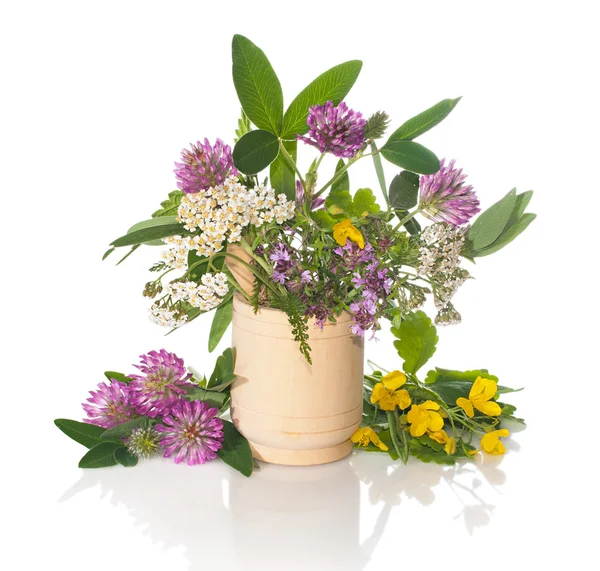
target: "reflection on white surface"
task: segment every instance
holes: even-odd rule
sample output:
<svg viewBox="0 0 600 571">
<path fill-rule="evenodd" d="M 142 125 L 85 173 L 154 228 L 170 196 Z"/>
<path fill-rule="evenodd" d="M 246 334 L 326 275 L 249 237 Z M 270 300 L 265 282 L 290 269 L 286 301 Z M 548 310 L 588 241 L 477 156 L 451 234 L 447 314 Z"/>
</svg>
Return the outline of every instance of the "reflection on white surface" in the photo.
<svg viewBox="0 0 600 571">
<path fill-rule="evenodd" d="M 418 508 L 419 515 L 425 510 L 435 510 L 438 526 L 461 520 L 469 535 L 490 522 L 494 514 L 493 497 L 499 496 L 506 477 L 500 466 L 501 459 L 493 458 L 449 467 L 415 462 L 391 465 L 387 457 L 378 454 L 356 453 L 347 459 L 325 466 L 294 468 L 263 464 L 251 479 L 247 479 L 218 462 L 195 468 L 175 465 L 167 460 L 144 462 L 134 469 L 89 470 L 65 492 L 59 501 L 68 502 L 76 495 L 98 487 L 102 499 L 116 506 L 125 506 L 139 531 L 160 549 L 183 548 L 190 569 L 200 569 L 214 558 L 223 569 L 338 569 L 357 571 L 372 568 L 369 564 L 393 514 L 403 510 L 408 519 L 415 519 L 411 506 Z M 440 513 L 444 513 L 447 521 L 440 521 Z M 436 502 L 437 495 L 443 496 L 444 501 Z"/>
</svg>

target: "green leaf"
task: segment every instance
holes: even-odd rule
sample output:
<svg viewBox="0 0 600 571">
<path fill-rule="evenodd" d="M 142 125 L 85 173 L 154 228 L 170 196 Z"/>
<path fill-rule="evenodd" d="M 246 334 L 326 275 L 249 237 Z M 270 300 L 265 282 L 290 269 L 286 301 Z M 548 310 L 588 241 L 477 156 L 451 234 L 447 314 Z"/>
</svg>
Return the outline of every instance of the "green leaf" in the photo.
<svg viewBox="0 0 600 571">
<path fill-rule="evenodd" d="M 391 331 L 398 340 L 393 342 L 396 348 L 400 357 L 404 359 L 404 371 L 408 373 L 416 373 L 431 357 L 435 352 L 438 338 L 435 326 L 433 326 L 430 318 L 422 311 L 418 311 L 406 315 L 399 328 L 392 328 Z"/>
<path fill-rule="evenodd" d="M 372 190 L 368 188 L 362 188 L 357 190 L 353 198 L 353 210 L 352 215 L 358 217 L 363 217 L 367 215 L 376 213 L 380 211 L 380 206 L 376 203 L 376 198 Z"/>
<path fill-rule="evenodd" d="M 235 131 L 234 143 L 237 143 L 241 137 L 247 133 L 251 130 L 251 123 L 242 108 L 240 117 L 238 120 L 238 127 Z"/>
<path fill-rule="evenodd" d="M 137 223 L 128 230 L 127 234 L 130 234 L 134 232 L 148 228 L 154 228 L 160 226 L 165 226 L 178 223 L 176 215 L 167 215 L 154 218 Z M 145 245 L 158 246 L 164 246 L 163 240 L 157 239 L 144 242 Z M 138 243 L 133 247 L 139 247 Z M 118 263 L 120 264 L 125 258 L 124 258 Z M 131 251 L 128 255 L 132 253 Z"/>
<path fill-rule="evenodd" d="M 296 134 L 304 134 L 308 129 L 306 120 L 310 106 L 325 104 L 330 99 L 335 107 L 344 99 L 354 84 L 362 68 L 362 61 L 353 60 L 338 65 L 321 74 L 299 93 L 289 106 L 283 119 L 282 138 L 287 139 L 295 138 Z"/>
<path fill-rule="evenodd" d="M 277 136 L 265 130 L 254 130 L 246 134 L 238 141 L 233 150 L 233 160 L 236 167 L 243 173 L 249 175 L 257 174 L 270 165 L 276 159 L 279 152 L 279 144 Z"/>
<path fill-rule="evenodd" d="M 126 447 L 122 446 L 114 451 L 114 459 L 120 464 L 125 467 L 133 467 L 137 465 L 138 461 L 138 457 L 129 452 L 129 451 Z"/>
<path fill-rule="evenodd" d="M 441 101 L 432 107 L 407 121 L 391 134 L 388 140 L 388 143 L 401 140 L 412 140 L 426 132 L 438 124 L 450 114 L 462 97 L 454 99 L 446 99 Z"/>
<path fill-rule="evenodd" d="M 122 373 L 117 372 L 113 371 L 105 371 L 104 374 L 106 378 L 110 381 L 114 379 L 114 380 L 128 384 L 132 381 L 132 378 L 127 376 Z"/>
<path fill-rule="evenodd" d="M 216 309 L 213 319 L 210 331 L 208 343 L 208 349 L 210 353 L 216 348 L 229 326 L 232 320 L 233 304 L 233 297 L 226 303 Z"/>
<path fill-rule="evenodd" d="M 191 401 L 199 400 L 207 403 L 212 407 L 221 408 L 230 396 L 227 392 L 221 392 L 214 390 L 209 390 L 199 386 L 195 387 L 190 387 L 186 388 L 186 398 Z"/>
<path fill-rule="evenodd" d="M 533 191 L 530 190 L 517 195 L 514 207 L 506 227 L 507 229 L 518 222 L 522 217 L 533 195 Z"/>
<path fill-rule="evenodd" d="M 57 419 L 53 422 L 62 432 L 72 439 L 86 447 L 91 448 L 100 443 L 102 434 L 105 432 L 105 429 L 95 425 L 90 424 L 67 419 Z"/>
<path fill-rule="evenodd" d="M 289 201 L 294 201 L 296 194 L 296 174 L 294 170 L 289 164 L 285 156 L 281 152 L 277 157 L 270 165 L 270 179 L 271 187 L 276 190 L 276 194 L 284 193 Z M 297 159 L 297 141 L 285 141 L 282 143 L 294 161 Z"/>
<path fill-rule="evenodd" d="M 169 216 L 176 216 L 183 197 L 183 192 L 179 190 L 174 190 L 168 194 L 168 198 L 161 203 L 161 208 L 156 211 L 152 214 L 152 218 L 162 217 Z"/>
<path fill-rule="evenodd" d="M 390 162 L 405 169 L 416 173 L 425 174 L 432 174 L 436 172 L 440 169 L 440 162 L 436 155 L 431 151 L 418 143 L 406 140 L 388 142 L 381 150 L 381 154 Z"/>
<path fill-rule="evenodd" d="M 251 450 L 248 441 L 239 433 L 231 422 L 223 420 L 223 425 L 224 439 L 222 448 L 217 453 L 220 459 L 243 474 L 244 476 L 249 477 L 252 473 L 254 463 Z"/>
<path fill-rule="evenodd" d="M 331 188 L 331 192 L 341 191 L 346 190 L 350 190 L 350 183 L 349 178 L 348 171 L 345 171 L 335 183 L 334 182 Z M 335 171 L 336 176 L 340 170 L 346 166 L 342 158 L 337 163 Z"/>
<path fill-rule="evenodd" d="M 149 420 L 145 417 L 139 417 L 120 424 L 105 431 L 102 435 L 102 440 L 112 440 L 119 442 L 121 438 L 129 436 L 134 429 L 147 426 Z"/>
<path fill-rule="evenodd" d="M 116 248 L 115 247 L 111 247 L 105 252 L 102 258 L 102 262 L 103 261 L 113 252 L 114 252 Z"/>
<path fill-rule="evenodd" d="M 138 244 L 147 244 L 153 241 L 157 241 L 162 238 L 175 235 L 190 235 L 191 233 L 186 230 L 181 223 L 169 223 L 168 220 L 172 217 L 163 217 L 151 220 L 157 224 L 155 226 L 139 229 L 129 233 L 117 239 L 111 243 L 112 246 L 117 247 L 130 246 Z"/>
<path fill-rule="evenodd" d="M 516 203 L 516 189 L 513 189 L 504 197 L 479 215 L 469 230 L 465 246 L 466 252 L 475 252 L 483 249 L 491 245 L 500 236 L 507 225 Z"/>
<path fill-rule="evenodd" d="M 389 191 L 390 205 L 395 209 L 399 209 L 406 211 L 416 206 L 418 200 L 419 184 L 419 175 L 409 171 L 405 170 L 395 176 L 390 185 Z"/>
<path fill-rule="evenodd" d="M 331 230 L 338 221 L 332 216 L 324 210 L 317 210 L 310 214 L 311 218 L 322 228 L 326 230 Z"/>
<path fill-rule="evenodd" d="M 104 442 L 94 446 L 83 456 L 79 463 L 79 468 L 102 468 L 116 465 L 117 461 L 115 458 L 115 451 L 123 445 L 110 442 Z"/>
<path fill-rule="evenodd" d="M 409 444 L 409 448 L 411 455 L 426 463 L 434 462 L 443 465 L 451 465 L 455 464 L 455 458 L 446 454 L 444 451 L 437 451 L 429 447 L 422 444 L 417 439 L 412 439 Z"/>
<path fill-rule="evenodd" d="M 537 215 L 530 213 L 525 213 L 517 223 L 507 228 L 493 244 L 482 250 L 478 250 L 470 253 L 472 257 L 483 257 L 494 253 L 505 247 L 523 232 L 535 219 Z"/>
<path fill-rule="evenodd" d="M 418 234 L 421 230 L 421 225 L 415 218 L 411 218 L 408 222 L 404 224 L 404 228 L 412 235 Z M 408 210 L 395 210 L 395 213 L 399 220 L 401 220 L 408 214 Z"/>
<path fill-rule="evenodd" d="M 326 199 L 325 206 L 334 214 L 339 214 L 343 212 L 350 213 L 353 201 L 348 189 L 339 189 L 333 190 L 332 188 Z"/>
<path fill-rule="evenodd" d="M 275 134 L 280 134 L 283 115 L 283 95 L 279 79 L 264 52 L 248 39 L 243 36 L 235 34 L 232 43 L 233 79 L 237 94 L 245 114 L 259 129 L 263 129 Z"/>
<path fill-rule="evenodd" d="M 235 362 L 233 352 L 231 348 L 226 348 L 222 355 L 217 358 L 215 368 L 208 381 L 207 386 L 208 389 L 220 384 L 228 382 L 235 377 L 234 370 Z"/>
</svg>

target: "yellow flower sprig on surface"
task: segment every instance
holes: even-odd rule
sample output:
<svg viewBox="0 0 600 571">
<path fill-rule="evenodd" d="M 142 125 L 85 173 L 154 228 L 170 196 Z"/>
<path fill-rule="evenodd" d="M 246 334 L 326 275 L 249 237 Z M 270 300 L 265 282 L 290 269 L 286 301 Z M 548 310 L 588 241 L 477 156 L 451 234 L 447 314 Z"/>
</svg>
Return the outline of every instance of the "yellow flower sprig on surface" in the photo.
<svg viewBox="0 0 600 571">
<path fill-rule="evenodd" d="M 397 390 L 406 383 L 406 375 L 398 370 L 395 370 L 383 377 L 380 383 L 377 383 L 373 388 L 370 400 L 372 404 L 378 404 L 383 411 L 391 411 L 395 410 L 396 406 L 403 410 L 408 408 L 411 404 L 412 400 L 408 391 L 404 389 Z"/>
<path fill-rule="evenodd" d="M 499 416 L 502 411 L 501 407 L 496 402 L 492 400 L 497 391 L 497 383 L 492 380 L 483 378 L 481 376 L 476 379 L 471 388 L 468 399 L 461 397 L 456 400 L 456 404 L 463 409 L 469 418 L 473 418 L 475 409 L 489 416 Z"/>
<path fill-rule="evenodd" d="M 489 432 L 482 436 L 479 449 L 470 452 L 471 455 L 475 455 L 482 450 L 491 455 L 503 455 L 506 451 L 504 444 L 498 439 L 501 437 L 506 437 L 510 435 L 509 431 L 506 428 Z"/>
<path fill-rule="evenodd" d="M 358 245 L 360 249 L 364 249 L 365 242 L 362 233 L 352 223 L 350 219 L 346 219 L 333 226 L 333 237 L 338 244 L 342 246 L 346 245 L 347 239 L 349 239 Z"/>
<path fill-rule="evenodd" d="M 371 443 L 378 447 L 381 451 L 388 451 L 388 446 L 382 442 L 376 432 L 372 428 L 368 427 L 358 428 L 352 436 L 351 441 L 359 446 L 367 447 Z"/>
</svg>

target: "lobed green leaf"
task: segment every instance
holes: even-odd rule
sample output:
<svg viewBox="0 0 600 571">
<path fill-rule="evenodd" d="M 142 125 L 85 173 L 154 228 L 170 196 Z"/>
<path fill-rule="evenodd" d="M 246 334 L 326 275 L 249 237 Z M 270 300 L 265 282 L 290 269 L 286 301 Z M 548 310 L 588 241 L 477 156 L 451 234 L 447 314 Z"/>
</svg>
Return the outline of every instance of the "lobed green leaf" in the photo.
<svg viewBox="0 0 600 571">
<path fill-rule="evenodd" d="M 398 328 L 392 327 L 391 330 L 394 336 L 398 338 L 394 343 L 400 357 L 404 359 L 404 371 L 408 373 L 416 373 L 431 357 L 435 352 L 438 339 L 436 329 L 431 320 L 422 310 L 416 312 L 407 314 Z"/>
</svg>

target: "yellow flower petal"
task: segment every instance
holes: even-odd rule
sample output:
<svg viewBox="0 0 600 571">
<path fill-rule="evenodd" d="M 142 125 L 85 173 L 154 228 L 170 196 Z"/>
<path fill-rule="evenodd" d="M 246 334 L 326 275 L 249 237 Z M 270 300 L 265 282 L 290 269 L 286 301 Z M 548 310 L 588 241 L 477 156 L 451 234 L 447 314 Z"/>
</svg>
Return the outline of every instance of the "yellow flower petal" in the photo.
<svg viewBox="0 0 600 571">
<path fill-rule="evenodd" d="M 351 226 L 349 229 L 348 236 L 349 239 L 354 242 L 358 245 L 360 249 L 364 249 L 364 238 L 361 232 L 355 227 Z"/>
<path fill-rule="evenodd" d="M 447 455 L 451 455 L 455 454 L 456 450 L 456 441 L 454 437 L 450 437 L 444 447 L 444 451 L 445 451 Z"/>
<path fill-rule="evenodd" d="M 408 408 L 411 406 L 412 400 L 408 391 L 403 389 L 395 392 L 395 401 L 399 408 L 403 410 Z"/>
<path fill-rule="evenodd" d="M 369 437 L 367 433 L 369 429 L 365 428 L 358 428 L 351 437 L 352 442 L 361 446 L 367 446 L 369 441 Z"/>
<path fill-rule="evenodd" d="M 395 370 L 390 373 L 386 375 L 381 379 L 383 383 L 386 388 L 392 391 L 396 390 L 403 385 L 406 381 L 406 375 L 398 370 Z"/>
<path fill-rule="evenodd" d="M 373 388 L 370 401 L 373 404 L 375 404 L 383 398 L 389 394 L 383 383 L 377 383 Z"/>
<path fill-rule="evenodd" d="M 499 416 L 502 411 L 501 407 L 494 401 L 487 402 L 482 402 L 484 403 L 476 402 L 473 403 L 476 409 L 485 414 L 491 416 Z"/>
<path fill-rule="evenodd" d="M 502 442 L 500 442 L 499 437 L 504 437 L 509 436 L 509 431 L 505 429 L 500 430 L 492 431 L 484 435 L 481 439 L 481 446 L 486 453 L 496 455 L 500 455 L 505 453 L 506 449 Z"/>
<path fill-rule="evenodd" d="M 436 412 L 428 411 L 427 414 L 427 427 L 430 431 L 435 432 L 442 430 L 444 425 L 444 421 L 440 415 Z"/>
<path fill-rule="evenodd" d="M 421 436 L 426 432 L 427 428 L 427 416 L 424 412 L 420 407 L 420 405 L 415 405 L 413 404 L 410 411 L 408 412 L 407 417 L 408 422 L 411 424 L 410 429 L 410 433 L 413 437 L 417 437 Z"/>
<path fill-rule="evenodd" d="M 474 409 L 472 404 L 471 401 L 465 398 L 461 397 L 459 397 L 456 401 L 456 403 L 459 407 L 463 409 L 469 418 L 473 418 L 474 414 Z"/>
<path fill-rule="evenodd" d="M 484 401 L 487 401 L 494 397 L 497 391 L 497 383 L 493 380 L 482 378 L 480 375 L 475 381 L 470 391 L 469 398 L 472 401 L 480 399 Z"/>
<path fill-rule="evenodd" d="M 447 433 L 443 430 L 438 430 L 440 431 L 431 432 L 431 430 L 428 434 L 430 438 L 437 442 L 441 444 L 445 444 L 449 441 L 449 437 Z"/>
<path fill-rule="evenodd" d="M 358 244 L 362 250 L 364 247 L 364 238 L 361 232 L 352 224 L 350 219 L 346 219 L 333 226 L 333 236 L 337 243 L 343 246 L 346 244 L 347 238 Z"/>
<path fill-rule="evenodd" d="M 370 430 L 369 435 L 370 440 L 372 443 L 383 451 L 388 451 L 388 446 L 380 440 L 379 436 L 372 429 L 368 429 Z"/>
<path fill-rule="evenodd" d="M 420 406 L 425 410 L 438 410 L 440 409 L 440 405 L 434 401 L 428 400 L 418 406 Z"/>
</svg>

